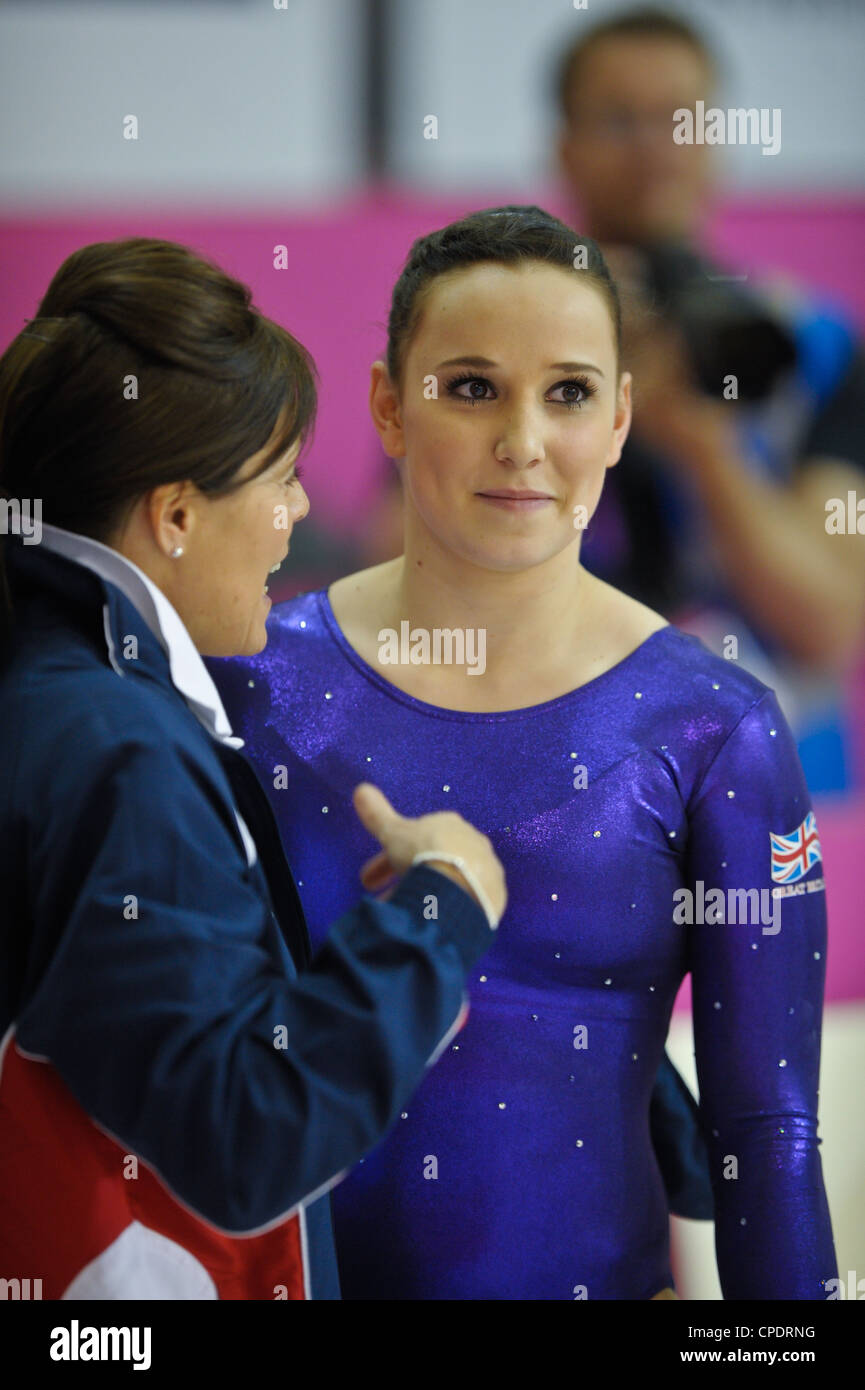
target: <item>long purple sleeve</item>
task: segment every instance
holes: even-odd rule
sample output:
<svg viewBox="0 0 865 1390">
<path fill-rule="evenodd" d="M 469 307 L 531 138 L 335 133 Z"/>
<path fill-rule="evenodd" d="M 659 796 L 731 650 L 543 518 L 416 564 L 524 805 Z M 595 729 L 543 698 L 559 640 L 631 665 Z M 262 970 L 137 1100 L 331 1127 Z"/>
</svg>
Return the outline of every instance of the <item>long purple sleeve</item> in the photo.
<svg viewBox="0 0 865 1390">
<path fill-rule="evenodd" d="M 826 897 L 810 800 L 790 732 L 771 691 L 751 706 L 730 733 L 694 792 L 688 807 L 688 880 L 697 906 L 700 881 L 704 901 L 712 888 L 721 892 L 714 900 L 720 920 L 695 923 L 689 929 L 689 963 L 692 973 L 695 1050 L 716 1203 L 716 1251 L 725 1299 L 820 1299 L 836 1270 L 817 1139 L 817 1102 L 822 1004 L 826 957 Z M 766 860 L 772 858 L 770 834 L 779 832 L 793 842 L 774 855 L 775 874 L 787 883 L 770 880 Z M 744 913 L 729 889 L 762 889 Z"/>
</svg>

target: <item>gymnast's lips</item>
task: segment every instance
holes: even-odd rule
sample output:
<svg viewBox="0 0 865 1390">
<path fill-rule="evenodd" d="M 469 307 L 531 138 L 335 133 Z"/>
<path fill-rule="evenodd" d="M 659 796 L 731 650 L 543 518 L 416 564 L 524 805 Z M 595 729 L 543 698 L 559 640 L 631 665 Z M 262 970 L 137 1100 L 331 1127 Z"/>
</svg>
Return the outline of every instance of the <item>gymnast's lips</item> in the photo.
<svg viewBox="0 0 865 1390">
<path fill-rule="evenodd" d="M 551 495 L 529 490 L 515 489 L 496 489 L 477 493 L 477 496 L 505 509 L 520 510 L 535 510 L 555 499 Z"/>
</svg>

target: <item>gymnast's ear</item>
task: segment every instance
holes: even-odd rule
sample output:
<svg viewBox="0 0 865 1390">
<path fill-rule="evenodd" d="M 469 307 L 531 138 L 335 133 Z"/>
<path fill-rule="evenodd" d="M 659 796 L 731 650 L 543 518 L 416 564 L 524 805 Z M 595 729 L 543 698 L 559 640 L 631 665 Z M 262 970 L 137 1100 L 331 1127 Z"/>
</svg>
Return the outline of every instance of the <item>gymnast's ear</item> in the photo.
<svg viewBox="0 0 865 1390">
<path fill-rule="evenodd" d="M 632 418 L 632 406 L 631 395 L 632 377 L 630 372 L 622 372 L 619 379 L 612 435 L 606 463 L 606 467 L 611 467 L 618 462 L 630 429 Z"/>
<path fill-rule="evenodd" d="M 405 456 L 405 449 L 401 410 L 398 390 L 391 380 L 385 362 L 378 360 L 372 363 L 369 401 L 372 418 L 385 452 L 390 458 L 401 458 Z"/>
</svg>

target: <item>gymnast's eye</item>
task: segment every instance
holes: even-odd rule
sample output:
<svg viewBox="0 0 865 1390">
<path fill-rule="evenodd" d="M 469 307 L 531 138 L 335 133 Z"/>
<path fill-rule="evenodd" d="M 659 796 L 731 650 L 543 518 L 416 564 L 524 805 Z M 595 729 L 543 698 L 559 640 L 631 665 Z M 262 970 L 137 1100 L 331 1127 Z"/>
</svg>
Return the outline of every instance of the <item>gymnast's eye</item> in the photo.
<svg viewBox="0 0 865 1390">
<path fill-rule="evenodd" d="M 486 388 L 494 390 L 491 384 L 486 378 L 468 375 L 461 375 L 453 378 L 447 382 L 447 388 L 448 394 L 457 399 L 473 405 L 480 401 L 491 398 L 483 393 Z M 481 387 L 480 392 L 473 389 L 467 394 L 458 389 L 467 384 L 470 388 Z"/>
<path fill-rule="evenodd" d="M 557 402 L 564 404 L 571 409 L 578 408 L 587 400 L 597 392 L 597 388 L 588 377 L 569 377 L 556 384 L 551 391 L 565 391 L 566 395 Z M 575 394 L 578 390 L 582 392 L 581 398 Z"/>
</svg>

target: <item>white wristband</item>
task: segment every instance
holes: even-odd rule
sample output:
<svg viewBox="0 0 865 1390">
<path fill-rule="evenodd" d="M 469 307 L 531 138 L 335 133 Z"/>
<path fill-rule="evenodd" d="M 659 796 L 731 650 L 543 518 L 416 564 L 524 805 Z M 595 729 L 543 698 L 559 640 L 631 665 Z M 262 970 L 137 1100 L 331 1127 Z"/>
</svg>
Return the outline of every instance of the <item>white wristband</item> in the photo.
<svg viewBox="0 0 865 1390">
<path fill-rule="evenodd" d="M 486 893 L 478 881 L 476 875 L 467 865 L 462 856 L 446 852 L 429 850 L 417 853 L 412 861 L 412 867 L 420 863 L 432 860 L 437 860 L 451 864 L 458 869 L 474 892 L 486 916 L 491 929 L 497 929 L 500 919 L 494 911 Z"/>
</svg>

